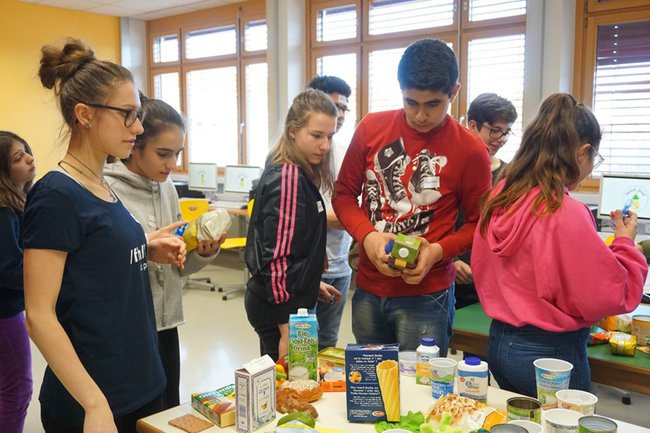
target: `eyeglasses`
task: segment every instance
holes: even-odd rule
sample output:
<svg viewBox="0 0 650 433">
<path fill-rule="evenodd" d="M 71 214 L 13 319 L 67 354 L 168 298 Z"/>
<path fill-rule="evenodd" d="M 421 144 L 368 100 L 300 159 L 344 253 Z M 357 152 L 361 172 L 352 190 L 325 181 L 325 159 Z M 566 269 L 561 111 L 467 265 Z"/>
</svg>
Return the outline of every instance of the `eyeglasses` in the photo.
<svg viewBox="0 0 650 433">
<path fill-rule="evenodd" d="M 337 108 L 345 113 L 349 111 L 350 111 L 348 107 L 344 105 L 339 103 L 335 103 L 335 105 Z"/>
<path fill-rule="evenodd" d="M 605 159 L 592 145 L 590 148 L 593 154 L 593 170 L 597 169 L 605 160 Z"/>
<path fill-rule="evenodd" d="M 121 112 L 125 115 L 124 121 L 124 125 L 128 128 L 132 126 L 135 122 L 137 118 L 141 124 L 144 120 L 146 114 L 143 110 L 129 109 L 123 108 L 106 105 L 99 104 L 85 103 L 87 105 L 94 108 L 103 109 L 107 109 Z"/>
<path fill-rule="evenodd" d="M 507 131 L 503 131 L 499 128 L 496 128 L 492 127 L 487 124 L 483 124 L 481 127 L 485 126 L 485 127 L 489 129 L 489 134 L 490 138 L 497 140 L 502 138 L 503 137 L 507 138 L 512 134 L 512 130 L 510 129 L 505 130 Z"/>
</svg>

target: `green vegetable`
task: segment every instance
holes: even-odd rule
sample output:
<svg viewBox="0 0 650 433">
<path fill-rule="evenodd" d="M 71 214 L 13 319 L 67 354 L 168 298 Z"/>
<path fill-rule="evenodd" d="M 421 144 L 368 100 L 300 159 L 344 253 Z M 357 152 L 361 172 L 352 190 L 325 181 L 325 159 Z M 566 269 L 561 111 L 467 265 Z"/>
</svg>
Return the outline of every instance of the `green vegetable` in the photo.
<svg viewBox="0 0 650 433">
<path fill-rule="evenodd" d="M 291 413 L 284 416 L 278 420 L 277 426 L 280 426 L 286 424 L 291 421 L 296 420 L 309 427 L 314 428 L 315 426 L 315 421 L 311 413 L 298 411 L 298 412 Z"/>
<path fill-rule="evenodd" d="M 420 425 L 420 433 L 434 433 L 433 429 L 430 424 L 426 423 L 424 423 Z"/>
<path fill-rule="evenodd" d="M 420 433 L 420 425 L 425 422 L 424 415 L 420 412 L 415 412 L 409 411 L 407 415 L 400 417 L 400 421 L 391 423 L 386 421 L 377 422 L 375 425 L 375 429 L 377 433 L 381 433 L 388 429 L 397 428 L 408 430 L 414 433 Z"/>
</svg>

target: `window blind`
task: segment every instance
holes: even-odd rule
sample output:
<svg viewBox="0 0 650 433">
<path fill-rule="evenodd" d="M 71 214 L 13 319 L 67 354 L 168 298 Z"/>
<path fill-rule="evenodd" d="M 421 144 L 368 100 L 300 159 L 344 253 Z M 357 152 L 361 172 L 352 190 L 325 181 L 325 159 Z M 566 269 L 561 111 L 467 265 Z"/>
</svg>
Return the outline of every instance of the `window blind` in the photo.
<svg viewBox="0 0 650 433">
<path fill-rule="evenodd" d="M 154 86 L 154 98 L 162 100 L 172 106 L 176 111 L 181 112 L 180 95 L 179 73 L 175 72 L 169 73 L 157 74 L 153 76 Z"/>
<path fill-rule="evenodd" d="M 175 35 L 167 35 L 163 36 L 157 37 L 153 39 L 153 59 L 154 63 L 170 62 L 179 60 L 179 50 L 178 37 Z"/>
<path fill-rule="evenodd" d="M 370 2 L 369 17 L 369 35 L 377 35 L 452 25 L 454 20 L 454 0 L 375 0 Z"/>
<path fill-rule="evenodd" d="M 234 25 L 221 27 L 204 29 L 188 32 L 185 37 L 186 59 L 194 59 L 232 54 L 236 54 L 236 31 Z"/>
<path fill-rule="evenodd" d="M 268 70 L 267 63 L 247 64 L 245 68 L 246 121 L 245 125 L 247 140 L 247 160 L 249 165 L 264 167 L 269 148 L 268 125 L 268 80 L 267 82 Z"/>
<path fill-rule="evenodd" d="M 526 11 L 526 0 L 470 0 L 469 9 L 469 21 L 481 21 L 501 18 L 521 15 L 525 15 Z"/>
<path fill-rule="evenodd" d="M 238 103 L 237 94 L 237 70 L 235 66 L 191 71 L 187 73 L 187 102 L 188 116 L 189 162 L 213 162 L 221 166 L 238 163 L 238 144 L 239 132 L 237 110 Z"/>
<path fill-rule="evenodd" d="M 348 102 L 348 106 L 349 110 L 346 114 L 346 118 L 342 127 L 337 133 L 335 137 L 335 141 L 347 147 L 352 137 L 357 121 L 357 101 L 356 97 L 357 91 L 357 76 L 358 70 L 356 53 L 324 56 L 317 59 L 317 75 L 330 75 L 337 76 L 345 81 L 351 87 L 351 95 Z"/>
<path fill-rule="evenodd" d="M 605 172 L 630 173 L 650 173 L 650 20 L 631 23 L 599 26 L 597 37 L 597 58 L 594 82 L 593 109 L 604 133 L 599 152 L 605 157 L 605 161 L 594 174 Z"/>
<path fill-rule="evenodd" d="M 524 77 L 525 34 L 475 39 L 469 41 L 468 52 L 468 93 L 467 107 L 479 94 L 487 92 L 494 93 L 511 101 L 517 110 L 518 117 L 512 128 L 514 134 L 510 136 L 506 144 L 502 147 L 497 156 L 505 161 L 510 161 L 519 147 L 522 133 Z"/>
<path fill-rule="evenodd" d="M 244 32 L 245 38 L 245 50 L 250 51 L 267 50 L 267 25 L 266 20 L 258 20 L 256 21 L 250 21 L 246 23 Z"/>
<path fill-rule="evenodd" d="M 317 12 L 316 33 L 316 40 L 320 42 L 356 38 L 357 34 L 357 12 L 355 4 L 337 7 L 322 9 Z"/>
<path fill-rule="evenodd" d="M 368 93 L 369 112 L 374 112 L 395 109 L 403 107 L 402 96 L 397 79 L 397 69 L 399 61 L 406 47 L 393 49 L 376 50 L 369 52 L 368 77 Z"/>
</svg>

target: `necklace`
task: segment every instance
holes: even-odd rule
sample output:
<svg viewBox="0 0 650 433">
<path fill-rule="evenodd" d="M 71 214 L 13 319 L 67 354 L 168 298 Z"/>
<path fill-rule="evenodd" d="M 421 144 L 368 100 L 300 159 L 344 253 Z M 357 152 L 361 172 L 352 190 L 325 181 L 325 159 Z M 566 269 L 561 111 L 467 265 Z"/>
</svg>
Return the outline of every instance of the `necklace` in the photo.
<svg viewBox="0 0 650 433">
<path fill-rule="evenodd" d="M 61 159 L 57 165 L 63 170 L 67 173 L 70 174 L 63 166 L 62 163 L 72 168 L 87 179 L 93 182 L 99 183 L 100 187 L 106 191 L 107 191 L 111 198 L 111 202 L 114 203 L 117 201 L 117 198 L 110 187 L 104 179 L 95 176 L 97 179 L 90 177 L 77 167 L 73 165 L 67 161 Z M 81 186 L 91 193 L 92 193 L 83 183 L 78 181 Z M 79 161 L 82 165 L 90 170 L 86 165 Z"/>
<path fill-rule="evenodd" d="M 78 158 L 75 155 L 68 151 L 66 155 L 69 155 L 75 160 L 92 173 L 95 178 L 99 181 L 102 186 L 106 185 L 106 181 L 104 177 L 103 176 L 99 176 L 88 166 L 84 163 Z M 69 163 L 66 164 L 70 165 Z"/>
</svg>

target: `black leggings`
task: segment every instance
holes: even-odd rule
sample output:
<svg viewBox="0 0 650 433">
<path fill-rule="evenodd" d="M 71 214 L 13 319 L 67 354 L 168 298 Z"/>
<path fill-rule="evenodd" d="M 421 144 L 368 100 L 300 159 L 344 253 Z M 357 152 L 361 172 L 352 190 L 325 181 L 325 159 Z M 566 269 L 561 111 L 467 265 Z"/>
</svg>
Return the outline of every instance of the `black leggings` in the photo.
<svg viewBox="0 0 650 433">
<path fill-rule="evenodd" d="M 136 426 L 137 420 L 159 412 L 163 410 L 163 395 L 161 394 L 149 403 L 133 412 L 116 418 L 114 420 L 119 433 L 136 433 Z M 62 424 L 50 417 L 41 406 L 41 418 L 45 433 L 83 433 L 83 425 L 79 426 L 74 426 Z"/>
<path fill-rule="evenodd" d="M 178 327 L 158 332 L 158 343 L 160 356 L 167 380 L 167 386 L 163 393 L 164 399 L 164 410 L 179 405 L 180 363 L 180 356 Z"/>
<path fill-rule="evenodd" d="M 268 312 L 270 306 L 259 298 L 252 295 L 248 289 L 245 293 L 245 306 L 249 322 L 253 327 L 259 338 L 260 354 L 262 356 L 268 354 L 274 361 L 278 361 L 279 353 L 278 347 L 280 339 L 280 332 L 277 324 L 270 320 L 268 320 L 269 316 Z"/>
</svg>

